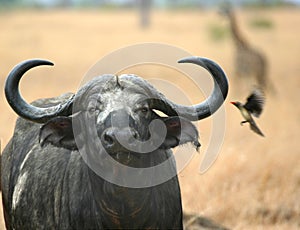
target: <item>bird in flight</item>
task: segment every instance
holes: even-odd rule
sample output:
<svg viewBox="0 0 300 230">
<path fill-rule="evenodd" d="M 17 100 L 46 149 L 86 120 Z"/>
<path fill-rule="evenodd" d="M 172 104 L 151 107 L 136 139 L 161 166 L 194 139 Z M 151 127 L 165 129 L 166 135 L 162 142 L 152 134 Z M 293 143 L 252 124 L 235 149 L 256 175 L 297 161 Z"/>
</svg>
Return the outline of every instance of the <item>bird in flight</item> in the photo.
<svg viewBox="0 0 300 230">
<path fill-rule="evenodd" d="M 265 103 L 265 97 L 263 91 L 257 88 L 253 90 L 253 91 L 248 97 L 246 103 L 244 104 L 243 105 L 240 101 L 230 102 L 239 109 L 242 115 L 245 120 L 241 122 L 241 126 L 245 123 L 249 123 L 251 130 L 260 135 L 264 137 L 264 135 L 260 129 L 259 129 L 252 116 L 259 117 L 263 111 L 263 107 Z"/>
</svg>

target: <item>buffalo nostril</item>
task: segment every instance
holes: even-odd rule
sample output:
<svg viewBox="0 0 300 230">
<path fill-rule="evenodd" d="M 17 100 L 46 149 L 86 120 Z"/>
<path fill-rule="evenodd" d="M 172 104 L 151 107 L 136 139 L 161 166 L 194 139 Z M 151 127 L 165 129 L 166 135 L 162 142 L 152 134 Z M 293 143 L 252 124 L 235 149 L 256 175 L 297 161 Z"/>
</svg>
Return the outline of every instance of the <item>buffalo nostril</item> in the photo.
<svg viewBox="0 0 300 230">
<path fill-rule="evenodd" d="M 135 130 L 133 133 L 133 136 L 136 140 L 138 138 L 138 134 Z"/>
<path fill-rule="evenodd" d="M 114 142 L 114 141 L 113 137 L 106 133 L 104 135 L 104 141 L 108 144 L 112 145 Z"/>
</svg>

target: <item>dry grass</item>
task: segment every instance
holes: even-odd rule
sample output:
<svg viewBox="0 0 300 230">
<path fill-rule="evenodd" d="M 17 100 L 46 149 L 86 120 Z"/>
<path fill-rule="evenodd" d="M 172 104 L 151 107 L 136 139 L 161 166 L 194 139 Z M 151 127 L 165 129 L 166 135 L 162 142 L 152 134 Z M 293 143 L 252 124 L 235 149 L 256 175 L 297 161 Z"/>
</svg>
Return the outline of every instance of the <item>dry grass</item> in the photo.
<svg viewBox="0 0 300 230">
<path fill-rule="evenodd" d="M 206 216 L 234 229 L 300 229 L 300 153 L 298 139 L 300 135 L 300 107 L 298 106 L 300 82 L 300 42 L 300 31 L 296 25 L 300 25 L 300 15 L 297 9 L 278 9 L 259 12 L 255 11 L 239 12 L 243 32 L 248 39 L 265 53 L 270 63 L 270 76 L 278 90 L 277 96 L 267 95 L 267 102 L 265 110 L 258 123 L 266 135 L 265 139 L 254 134 L 246 127 L 240 127 L 239 123 L 241 118 L 237 110 L 226 102 L 226 131 L 222 148 L 215 164 L 204 174 L 200 175 L 198 170 L 205 148 L 209 144 L 210 119 L 200 122 L 201 142 L 203 147 L 200 154 L 195 156 L 191 162 L 180 174 L 184 209 Z M 1 12 L 0 17 L 1 34 L 0 39 L 0 88 L 3 89 L 5 78 L 13 66 L 24 59 L 39 57 L 54 61 L 56 66 L 50 69 L 46 67 L 34 70 L 22 83 L 21 91 L 26 99 L 30 101 L 40 97 L 51 97 L 67 91 L 76 91 L 87 69 L 104 55 L 118 48 L 141 42 L 161 42 L 181 47 L 193 54 L 212 58 L 222 65 L 231 80 L 229 100 L 243 99 L 247 96 L 249 88 L 243 81 L 237 81 L 233 75 L 232 63 L 233 47 L 230 40 L 215 43 L 211 41 L 207 29 L 207 25 L 220 23 L 227 24 L 214 12 L 199 12 L 195 11 L 181 12 L 154 12 L 152 27 L 146 30 L 139 30 L 136 12 L 126 11 L 23 11 Z M 0 136 L 3 148 L 12 134 L 16 116 L 9 107 L 4 98 L 4 94 L 2 89 L 0 103 L 1 118 L 0 123 Z M 267 31 L 256 30 L 248 27 L 246 22 L 258 14 L 263 15 L 273 22 L 274 28 Z M 168 71 L 155 71 L 155 74 L 163 75 L 168 79 Z M 195 95 L 191 89 L 189 96 L 193 99 L 202 95 Z M 183 81 L 179 87 L 187 88 Z M 142 76 L 146 71 L 140 71 Z"/>
</svg>

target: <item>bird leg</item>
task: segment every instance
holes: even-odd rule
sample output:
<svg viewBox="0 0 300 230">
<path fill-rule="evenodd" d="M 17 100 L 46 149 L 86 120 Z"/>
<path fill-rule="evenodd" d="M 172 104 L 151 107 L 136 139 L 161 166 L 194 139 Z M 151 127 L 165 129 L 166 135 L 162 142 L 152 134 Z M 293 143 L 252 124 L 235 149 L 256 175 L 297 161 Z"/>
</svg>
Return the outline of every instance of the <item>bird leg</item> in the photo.
<svg viewBox="0 0 300 230">
<path fill-rule="evenodd" d="M 243 126 L 243 124 L 248 122 L 250 121 L 243 121 L 239 123 L 241 124 L 239 125 Z"/>
</svg>

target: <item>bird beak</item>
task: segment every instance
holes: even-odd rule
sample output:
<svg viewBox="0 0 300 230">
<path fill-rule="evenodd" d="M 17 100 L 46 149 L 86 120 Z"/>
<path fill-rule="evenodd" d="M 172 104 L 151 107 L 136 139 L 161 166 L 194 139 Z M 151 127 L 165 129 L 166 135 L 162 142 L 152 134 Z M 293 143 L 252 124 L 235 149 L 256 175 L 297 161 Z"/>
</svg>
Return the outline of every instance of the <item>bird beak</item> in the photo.
<svg viewBox="0 0 300 230">
<path fill-rule="evenodd" d="M 236 107 L 238 108 L 238 106 L 237 102 L 229 102 L 232 104 Z"/>
</svg>

